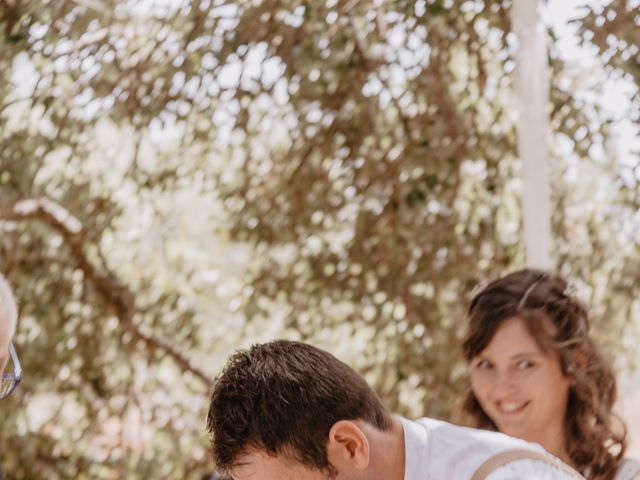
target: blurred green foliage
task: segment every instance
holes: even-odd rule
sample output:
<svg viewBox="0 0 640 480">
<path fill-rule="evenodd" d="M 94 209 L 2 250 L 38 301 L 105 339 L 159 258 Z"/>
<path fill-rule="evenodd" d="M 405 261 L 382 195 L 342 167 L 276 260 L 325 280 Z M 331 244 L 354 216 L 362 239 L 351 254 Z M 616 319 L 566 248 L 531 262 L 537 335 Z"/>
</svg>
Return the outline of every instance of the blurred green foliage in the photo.
<svg viewBox="0 0 640 480">
<path fill-rule="evenodd" d="M 450 417 L 467 380 L 458 349 L 466 304 L 475 286 L 524 263 L 521 235 L 519 163 L 515 145 L 513 69 L 514 38 L 510 30 L 509 1 L 246 1 L 2 0 L 0 6 L 0 267 L 15 287 L 21 306 L 21 321 L 16 341 L 25 369 L 25 382 L 0 412 L 2 464 L 9 478 L 196 478 L 211 469 L 204 426 L 209 382 L 233 347 L 279 336 L 304 339 L 331 350 L 363 372 L 391 408 L 405 414 Z M 554 186 L 554 262 L 594 306 L 594 323 L 600 338 L 618 357 L 620 369 L 633 366 L 628 351 L 638 337 L 640 266 L 638 227 L 640 166 L 622 164 L 607 148 L 610 120 L 597 103 L 575 94 L 576 77 L 552 43 L 551 124 Z M 586 12 L 577 22 L 583 42 L 595 45 L 604 69 L 627 78 L 637 90 L 628 111 L 631 119 L 638 123 L 638 11 L 630 0 Z"/>
</svg>

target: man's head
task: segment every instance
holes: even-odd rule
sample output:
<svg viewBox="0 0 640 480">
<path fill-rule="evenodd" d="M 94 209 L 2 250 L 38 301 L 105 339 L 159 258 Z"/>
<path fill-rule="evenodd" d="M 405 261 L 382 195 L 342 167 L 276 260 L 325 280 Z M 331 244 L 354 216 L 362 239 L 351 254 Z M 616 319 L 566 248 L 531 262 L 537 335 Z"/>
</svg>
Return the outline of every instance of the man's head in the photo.
<svg viewBox="0 0 640 480">
<path fill-rule="evenodd" d="M 9 359 L 9 344 L 16 330 L 17 316 L 17 308 L 13 293 L 9 284 L 1 273 L 0 275 L 0 372 L 3 372 L 6 365 Z"/>
<path fill-rule="evenodd" d="M 238 480 L 268 479 L 272 478 L 305 480 L 334 478 L 337 473 L 346 469 L 366 469 L 369 461 L 369 446 L 367 438 L 391 429 L 393 419 L 365 380 L 351 368 L 328 353 L 310 345 L 297 342 L 280 340 L 255 346 L 232 355 L 214 386 L 208 417 L 208 429 L 211 433 L 214 459 L 219 468 L 229 471 Z"/>
</svg>

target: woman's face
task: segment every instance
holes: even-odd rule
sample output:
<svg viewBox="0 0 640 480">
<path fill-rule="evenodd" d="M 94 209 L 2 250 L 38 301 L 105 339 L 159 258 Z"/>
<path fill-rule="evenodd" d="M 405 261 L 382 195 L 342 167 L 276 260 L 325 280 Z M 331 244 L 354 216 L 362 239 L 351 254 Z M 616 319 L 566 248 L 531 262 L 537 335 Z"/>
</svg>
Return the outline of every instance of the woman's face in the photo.
<svg viewBox="0 0 640 480">
<path fill-rule="evenodd" d="M 562 373 L 559 357 L 553 352 L 546 352 L 538 345 L 521 318 L 514 317 L 506 320 L 501 325 L 486 348 L 471 360 L 471 381 L 472 389 L 483 410 L 503 433 L 537 443 L 550 450 L 564 444 L 565 436 L 564 425 L 571 379 Z"/>
</svg>

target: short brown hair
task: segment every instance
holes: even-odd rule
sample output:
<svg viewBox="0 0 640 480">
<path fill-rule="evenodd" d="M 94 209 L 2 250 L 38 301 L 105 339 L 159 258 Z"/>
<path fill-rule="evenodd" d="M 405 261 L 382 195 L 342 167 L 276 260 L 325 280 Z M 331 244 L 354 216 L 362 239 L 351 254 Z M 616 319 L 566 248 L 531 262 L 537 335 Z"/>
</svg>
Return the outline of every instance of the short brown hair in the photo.
<svg viewBox="0 0 640 480">
<path fill-rule="evenodd" d="M 221 470 L 228 471 L 242 454 L 252 447 L 272 455 L 287 454 L 307 467 L 335 473 L 328 460 L 326 447 L 330 428 L 339 420 L 363 420 L 381 430 L 389 430 L 392 418 L 375 393 L 362 377 L 350 367 L 327 352 L 305 343 L 283 340 L 268 343 L 255 345 L 249 349 L 239 351 L 230 357 L 225 368 L 214 384 L 208 416 L 208 430 L 211 434 L 214 461 Z"/>
<path fill-rule="evenodd" d="M 465 358 L 470 361 L 485 349 L 503 322 L 514 317 L 522 319 L 535 340 L 544 350 L 554 352 L 559 359 L 563 373 L 572 379 L 570 389 L 565 427 L 567 434 L 567 451 L 574 465 L 584 476 L 594 480 L 603 480 L 612 478 L 619 467 L 626 449 L 627 441 L 624 425 L 611 411 L 616 398 L 616 381 L 613 369 L 600 352 L 589 334 L 589 321 L 587 309 L 569 292 L 567 282 L 559 276 L 542 270 L 526 269 L 505 276 L 491 283 L 472 300 L 468 313 L 469 323 L 463 346 Z M 497 430 L 496 425 L 482 409 L 473 392 L 469 390 L 463 407 L 475 419 L 476 427 Z M 548 327 L 550 322 L 553 327 L 552 332 Z"/>
</svg>

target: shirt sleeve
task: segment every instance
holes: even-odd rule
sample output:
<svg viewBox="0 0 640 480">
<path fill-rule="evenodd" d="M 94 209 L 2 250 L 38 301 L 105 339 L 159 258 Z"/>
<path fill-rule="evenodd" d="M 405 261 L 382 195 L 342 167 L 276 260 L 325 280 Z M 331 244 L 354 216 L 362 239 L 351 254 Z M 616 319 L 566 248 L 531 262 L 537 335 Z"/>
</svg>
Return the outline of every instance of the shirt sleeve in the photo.
<svg viewBox="0 0 640 480">
<path fill-rule="evenodd" d="M 487 476 L 485 480 L 576 480 L 582 477 L 570 473 L 560 468 L 546 462 L 540 460 L 530 459 L 521 459 L 509 463 L 499 468 Z"/>
</svg>

